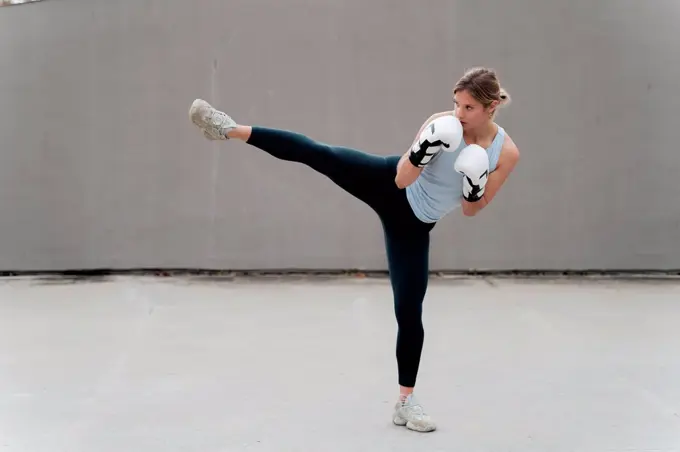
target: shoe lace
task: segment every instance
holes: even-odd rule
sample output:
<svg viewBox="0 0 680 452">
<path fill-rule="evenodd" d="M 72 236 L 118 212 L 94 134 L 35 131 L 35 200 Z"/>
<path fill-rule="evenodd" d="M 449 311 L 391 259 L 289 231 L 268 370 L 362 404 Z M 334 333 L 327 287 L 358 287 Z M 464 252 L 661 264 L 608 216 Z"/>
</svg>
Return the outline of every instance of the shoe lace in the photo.
<svg viewBox="0 0 680 452">
<path fill-rule="evenodd" d="M 222 127 L 226 121 L 228 117 L 226 113 L 215 110 L 212 114 L 210 118 L 210 123 L 215 127 Z"/>
</svg>

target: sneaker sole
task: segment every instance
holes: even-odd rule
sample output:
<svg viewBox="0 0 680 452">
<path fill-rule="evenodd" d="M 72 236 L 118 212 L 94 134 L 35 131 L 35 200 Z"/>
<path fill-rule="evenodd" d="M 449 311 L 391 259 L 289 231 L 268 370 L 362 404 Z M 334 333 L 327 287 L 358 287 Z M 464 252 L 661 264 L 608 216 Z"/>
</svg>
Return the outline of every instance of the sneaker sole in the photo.
<svg viewBox="0 0 680 452">
<path fill-rule="evenodd" d="M 189 117 L 192 123 L 196 125 L 197 127 L 202 128 L 202 126 L 198 117 L 198 111 L 203 107 L 209 107 L 208 103 L 202 100 L 197 99 L 191 104 L 189 111 Z"/>
<path fill-rule="evenodd" d="M 398 417 L 393 417 L 393 423 L 398 426 L 404 426 L 412 431 L 423 432 L 423 433 L 435 431 L 437 427 L 431 426 L 419 426 L 411 422 Z"/>
</svg>

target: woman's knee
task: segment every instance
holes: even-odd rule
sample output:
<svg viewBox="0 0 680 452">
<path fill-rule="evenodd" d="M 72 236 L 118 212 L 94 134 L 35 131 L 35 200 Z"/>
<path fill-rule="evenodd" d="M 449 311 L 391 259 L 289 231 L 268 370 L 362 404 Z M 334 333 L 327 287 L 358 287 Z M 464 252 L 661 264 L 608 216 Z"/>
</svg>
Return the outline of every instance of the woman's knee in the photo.
<svg viewBox="0 0 680 452">
<path fill-rule="evenodd" d="M 397 323 L 400 328 L 422 328 L 422 303 L 403 303 L 397 302 L 395 305 L 395 315 Z"/>
</svg>

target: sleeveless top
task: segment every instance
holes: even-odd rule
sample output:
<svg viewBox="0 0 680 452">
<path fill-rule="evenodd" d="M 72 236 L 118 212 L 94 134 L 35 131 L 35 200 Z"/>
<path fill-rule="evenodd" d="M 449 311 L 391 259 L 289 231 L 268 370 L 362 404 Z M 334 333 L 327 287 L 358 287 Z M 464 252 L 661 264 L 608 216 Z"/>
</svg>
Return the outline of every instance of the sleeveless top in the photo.
<svg viewBox="0 0 680 452">
<path fill-rule="evenodd" d="M 441 151 L 424 167 L 421 173 L 414 183 L 406 187 L 406 193 L 407 199 L 416 217 L 424 223 L 435 223 L 461 205 L 462 198 L 463 176 L 454 169 L 454 164 L 459 154 L 467 145 L 463 139 L 457 149 L 453 152 Z M 505 138 L 505 130 L 498 125 L 498 131 L 490 146 L 486 149 L 489 160 L 489 174 L 495 170 Z"/>
</svg>

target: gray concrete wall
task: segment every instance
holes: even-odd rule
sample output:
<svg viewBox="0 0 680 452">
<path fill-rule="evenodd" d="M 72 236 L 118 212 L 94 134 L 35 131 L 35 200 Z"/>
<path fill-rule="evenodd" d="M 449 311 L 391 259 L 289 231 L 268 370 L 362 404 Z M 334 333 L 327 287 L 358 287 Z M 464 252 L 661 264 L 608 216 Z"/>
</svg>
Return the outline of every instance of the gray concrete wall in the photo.
<svg viewBox="0 0 680 452">
<path fill-rule="evenodd" d="M 617 0 L 554 2 L 519 0 L 396 2 L 389 0 L 286 0 L 205 0 L 197 2 L 170 0 L 52 0 L 0 9 L 0 270 L 155 267 L 261 268 L 385 268 L 382 233 L 374 213 L 305 167 L 281 162 L 241 143 L 213 144 L 203 140 L 187 119 L 188 105 L 201 96 L 228 110 L 238 121 L 298 130 L 318 139 L 381 154 L 403 153 L 427 115 L 451 107 L 450 89 L 467 66 L 484 65 L 496 68 L 515 102 L 497 118 L 522 149 L 522 162 L 492 206 L 472 220 L 455 214 L 442 221 L 433 232 L 432 269 L 492 268 L 497 269 L 680 268 L 680 159 L 678 140 L 680 60 L 677 53 L 679 5 L 672 0 Z"/>
</svg>

